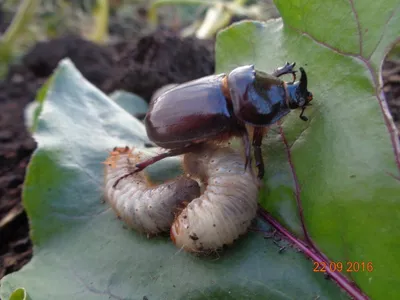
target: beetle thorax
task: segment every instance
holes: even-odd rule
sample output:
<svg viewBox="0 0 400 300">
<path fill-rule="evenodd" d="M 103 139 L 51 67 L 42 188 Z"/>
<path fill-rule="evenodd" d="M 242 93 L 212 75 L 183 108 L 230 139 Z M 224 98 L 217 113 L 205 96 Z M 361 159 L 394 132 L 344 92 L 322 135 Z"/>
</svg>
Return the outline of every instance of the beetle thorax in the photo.
<svg viewBox="0 0 400 300">
<path fill-rule="evenodd" d="M 287 102 L 288 108 L 293 109 L 299 108 L 300 107 L 304 105 L 305 104 L 300 103 L 301 96 L 300 98 L 299 95 L 299 82 L 295 82 L 297 83 L 290 84 L 286 84 L 286 88 L 285 89 L 287 93 Z"/>
</svg>

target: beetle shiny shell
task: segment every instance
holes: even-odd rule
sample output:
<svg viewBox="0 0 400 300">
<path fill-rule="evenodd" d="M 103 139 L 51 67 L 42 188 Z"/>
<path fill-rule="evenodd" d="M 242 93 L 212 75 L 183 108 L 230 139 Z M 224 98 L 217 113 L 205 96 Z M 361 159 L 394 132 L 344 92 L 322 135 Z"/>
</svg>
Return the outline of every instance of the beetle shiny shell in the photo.
<svg viewBox="0 0 400 300">
<path fill-rule="evenodd" d="M 193 177 L 199 178 L 203 183 L 205 188 L 200 197 L 192 200 L 175 220 L 171 229 L 171 238 L 176 246 L 189 252 L 204 253 L 216 251 L 226 245 L 232 244 L 238 237 L 246 232 L 257 213 L 258 183 L 249 167 L 245 172 L 243 156 L 236 151 L 228 147 L 220 147 L 209 145 L 202 147 L 195 151 L 185 154 L 184 159 L 185 171 Z"/>
<path fill-rule="evenodd" d="M 301 109 L 300 119 L 307 120 L 303 114 L 312 99 L 312 94 L 307 89 L 307 76 L 304 69 L 300 68 L 301 76 L 300 80 L 295 82 L 295 64 L 286 63 L 283 67 L 277 69 L 271 74 L 256 70 L 253 65 L 237 67 L 228 74 L 212 75 L 166 89 L 159 93 L 151 102 L 144 121 L 149 139 L 158 146 L 169 150 L 164 153 L 138 163 L 135 172 L 139 172 L 154 163 L 169 156 L 181 155 L 196 150 L 197 146 L 212 141 L 225 141 L 233 137 L 241 137 L 244 146 L 246 157 L 245 167 L 251 165 L 251 147 L 253 146 L 254 155 L 258 169 L 258 178 L 264 178 L 264 165 L 261 149 L 262 140 L 269 126 L 273 124 L 289 113 L 293 109 Z M 286 74 L 293 74 L 293 82 L 285 82 L 278 77 Z M 253 128 L 254 135 L 251 143 L 248 130 L 249 126 Z"/>
<path fill-rule="evenodd" d="M 159 185 L 152 185 L 148 179 L 145 172 L 136 173 L 121 180 L 116 190 L 112 187 L 116 180 L 124 174 L 134 169 L 137 162 L 143 154 L 137 151 L 133 151 L 127 148 L 115 148 L 105 162 L 104 192 L 106 201 L 110 204 L 116 213 L 127 225 L 136 230 L 147 234 L 151 236 L 164 232 L 168 232 L 174 220 L 175 214 L 185 201 L 189 201 L 200 195 L 200 188 L 196 181 L 186 177 L 181 177 Z"/>
</svg>

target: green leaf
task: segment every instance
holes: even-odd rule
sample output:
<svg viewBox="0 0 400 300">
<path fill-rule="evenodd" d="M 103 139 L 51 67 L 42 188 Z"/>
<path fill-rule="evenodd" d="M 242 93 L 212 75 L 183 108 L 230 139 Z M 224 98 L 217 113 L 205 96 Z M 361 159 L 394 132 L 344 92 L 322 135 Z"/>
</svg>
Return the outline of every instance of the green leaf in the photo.
<svg viewBox="0 0 400 300">
<path fill-rule="evenodd" d="M 32 299 L 143 299 L 145 295 L 149 299 L 314 299 L 347 299 L 346 295 L 339 290 L 334 283 L 313 272 L 313 264 L 300 253 L 282 241 L 277 243 L 288 248 L 282 254 L 272 239 L 264 239 L 260 232 L 252 232 L 238 241 L 218 258 L 200 258 L 177 249 L 167 236 L 150 239 L 130 230 L 126 230 L 109 207 L 101 202 L 102 194 L 103 162 L 113 146 L 131 146 L 142 147 L 147 140 L 143 124 L 131 116 L 84 79 L 69 61 L 63 61 L 57 70 L 44 102 L 35 135 L 38 145 L 29 166 L 23 193 L 23 203 L 30 220 L 34 251 L 33 259 L 21 270 L 5 277 L 1 282 L 0 296 L 6 300 L 15 288 L 23 284 Z M 269 230 L 268 226 L 259 220 L 260 229 Z M 158 165 L 164 165 L 168 162 L 160 161 Z"/>
<path fill-rule="evenodd" d="M 292 112 L 279 124 L 271 127 L 263 149 L 266 164 L 265 189 L 261 198 L 262 206 L 300 237 L 304 237 L 297 201 L 301 203 L 305 225 L 312 240 L 333 262 L 343 264 L 344 274 L 352 278 L 367 295 L 374 299 L 398 299 L 400 295 L 400 270 L 392 267 L 400 261 L 400 229 L 398 225 L 400 213 L 400 166 L 399 141 L 391 119 L 385 117 L 388 113 L 378 85 L 381 62 L 389 48 L 400 35 L 400 7 L 398 1 L 279 1 L 276 3 L 284 19 L 266 23 L 244 22 L 220 33 L 217 39 L 216 56 L 218 72 L 227 72 L 236 67 L 245 64 L 254 64 L 257 69 L 269 72 L 289 61 L 305 68 L 309 78 L 309 89 L 314 95 L 313 106 L 305 111 L 310 120 L 306 123 L 299 119 L 299 111 Z M 372 273 L 365 270 L 368 262 L 374 267 Z"/>
<path fill-rule="evenodd" d="M 43 105 L 43 103 L 47 95 L 48 90 L 52 83 L 53 77 L 52 75 L 42 86 L 39 90 L 36 95 L 35 101 L 32 102 L 27 105 L 24 112 L 25 126 L 33 133 L 36 129 L 39 116 L 40 116 Z"/>
<path fill-rule="evenodd" d="M 109 0 L 96 0 L 92 13 L 93 23 L 91 32 L 87 36 L 88 40 L 99 43 L 104 43 L 108 37 L 109 12 Z"/>
<path fill-rule="evenodd" d="M 117 91 L 113 92 L 110 96 L 113 100 L 125 110 L 132 115 L 144 114 L 147 112 L 148 106 L 147 102 L 140 97 L 132 93 L 127 92 L 120 90 L 122 91 Z"/>
<path fill-rule="evenodd" d="M 29 300 L 30 298 L 27 294 L 24 288 L 18 288 L 11 294 L 9 300 Z"/>
<path fill-rule="evenodd" d="M 13 52 L 16 43 L 19 38 L 23 35 L 27 25 L 29 26 L 30 21 L 31 21 L 38 6 L 39 2 L 38 0 L 23 0 L 20 5 L 17 12 L 14 17 L 11 24 L 8 27 L 6 31 L 2 36 L 0 42 L 0 62 L 7 63 L 12 57 Z"/>
</svg>

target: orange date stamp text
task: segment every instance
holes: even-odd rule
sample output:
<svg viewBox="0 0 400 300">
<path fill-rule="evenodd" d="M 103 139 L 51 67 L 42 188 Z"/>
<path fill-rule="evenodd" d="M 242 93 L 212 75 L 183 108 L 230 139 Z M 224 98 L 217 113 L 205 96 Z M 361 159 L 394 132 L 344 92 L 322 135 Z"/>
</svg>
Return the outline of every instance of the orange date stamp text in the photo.
<svg viewBox="0 0 400 300">
<path fill-rule="evenodd" d="M 322 262 L 317 262 L 313 261 L 314 266 L 313 271 L 316 272 L 320 272 L 324 273 L 328 271 L 328 270 L 332 272 L 345 272 L 349 273 L 354 272 L 371 272 L 374 270 L 372 262 L 366 262 L 362 261 L 358 262 L 359 261 L 333 262 L 328 263 Z"/>
</svg>

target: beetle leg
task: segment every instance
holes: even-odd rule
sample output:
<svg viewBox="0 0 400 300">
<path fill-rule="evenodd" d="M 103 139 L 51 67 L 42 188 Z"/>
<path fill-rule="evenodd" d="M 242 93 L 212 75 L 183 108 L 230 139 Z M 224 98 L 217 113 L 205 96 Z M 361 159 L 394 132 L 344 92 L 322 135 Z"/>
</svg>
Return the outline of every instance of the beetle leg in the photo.
<svg viewBox="0 0 400 300">
<path fill-rule="evenodd" d="M 250 164 L 250 169 L 251 167 L 252 161 L 251 152 L 251 146 L 248 133 L 246 129 L 245 128 L 242 134 L 242 141 L 244 146 L 246 159 L 245 162 L 245 171 Z"/>
<path fill-rule="evenodd" d="M 303 115 L 306 107 L 304 106 L 302 109 L 300 116 L 299 116 L 301 120 L 306 121 L 308 121 L 308 118 L 307 117 Z"/>
<path fill-rule="evenodd" d="M 259 127 L 255 127 L 254 130 L 253 139 L 253 143 L 254 155 L 256 163 L 256 167 L 258 168 L 258 179 L 262 179 L 264 175 L 264 165 L 261 148 L 262 140 L 265 132 L 265 128 Z"/>
<path fill-rule="evenodd" d="M 199 146 L 199 144 L 195 144 L 182 148 L 177 149 L 173 149 L 163 153 L 150 158 L 139 163 L 135 165 L 135 170 L 124 175 L 117 179 L 113 186 L 113 188 L 117 188 L 116 187 L 121 180 L 141 171 L 147 167 L 163 159 L 168 157 L 177 156 L 191 151 L 195 148 Z"/>
<path fill-rule="evenodd" d="M 293 78 L 293 83 L 296 79 L 296 71 L 292 69 L 294 69 L 296 63 L 289 64 L 291 63 L 287 62 L 286 63 L 283 67 L 281 67 L 276 69 L 272 74 L 273 76 L 278 77 L 288 74 L 292 74 Z"/>
<path fill-rule="evenodd" d="M 156 145 L 150 142 L 145 142 L 144 145 L 145 148 L 152 148 L 156 147 Z"/>
</svg>

